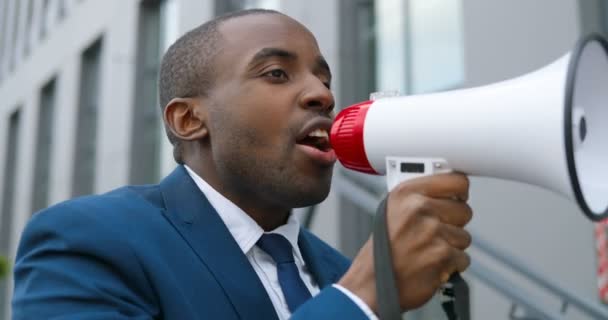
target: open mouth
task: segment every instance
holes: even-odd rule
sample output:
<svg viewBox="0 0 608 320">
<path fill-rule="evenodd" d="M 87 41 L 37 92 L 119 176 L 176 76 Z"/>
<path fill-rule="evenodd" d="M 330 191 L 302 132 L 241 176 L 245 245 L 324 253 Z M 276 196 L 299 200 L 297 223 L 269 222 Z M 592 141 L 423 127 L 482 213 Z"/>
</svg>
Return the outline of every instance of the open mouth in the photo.
<svg viewBox="0 0 608 320">
<path fill-rule="evenodd" d="M 327 151 L 331 150 L 331 147 L 327 130 L 323 129 L 315 129 L 303 138 L 296 142 L 299 144 L 306 145 L 317 149 L 323 152 L 327 152 Z"/>
</svg>

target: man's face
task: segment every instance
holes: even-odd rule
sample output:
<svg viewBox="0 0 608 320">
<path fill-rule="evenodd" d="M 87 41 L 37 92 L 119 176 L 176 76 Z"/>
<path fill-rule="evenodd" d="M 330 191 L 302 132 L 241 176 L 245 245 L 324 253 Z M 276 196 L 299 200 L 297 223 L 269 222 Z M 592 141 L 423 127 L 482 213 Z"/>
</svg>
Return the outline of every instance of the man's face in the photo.
<svg viewBox="0 0 608 320">
<path fill-rule="evenodd" d="M 329 145 L 328 136 L 334 103 L 333 95 L 329 89 L 331 75 L 312 34 L 300 24 L 289 18 L 278 14 L 258 14 L 236 18 L 223 22 L 219 29 L 222 36 L 220 52 L 215 61 L 215 83 L 207 98 L 209 138 L 215 173 L 223 191 L 240 200 L 253 199 L 267 205 L 282 208 L 302 207 L 320 202 L 328 195 L 333 165 L 337 158 Z"/>
</svg>

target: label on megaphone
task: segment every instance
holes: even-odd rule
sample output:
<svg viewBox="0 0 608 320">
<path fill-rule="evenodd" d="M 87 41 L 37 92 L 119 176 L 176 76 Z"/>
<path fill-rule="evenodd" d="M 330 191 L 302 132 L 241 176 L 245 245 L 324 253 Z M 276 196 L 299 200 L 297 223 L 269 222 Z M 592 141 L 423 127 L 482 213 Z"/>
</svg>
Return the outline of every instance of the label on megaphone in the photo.
<svg viewBox="0 0 608 320">
<path fill-rule="evenodd" d="M 452 171 L 445 159 L 438 158 L 406 157 L 390 156 L 386 158 L 386 177 L 387 187 L 389 191 L 391 190 L 400 183 L 404 181 L 423 176 L 441 173 L 448 173 Z"/>
</svg>

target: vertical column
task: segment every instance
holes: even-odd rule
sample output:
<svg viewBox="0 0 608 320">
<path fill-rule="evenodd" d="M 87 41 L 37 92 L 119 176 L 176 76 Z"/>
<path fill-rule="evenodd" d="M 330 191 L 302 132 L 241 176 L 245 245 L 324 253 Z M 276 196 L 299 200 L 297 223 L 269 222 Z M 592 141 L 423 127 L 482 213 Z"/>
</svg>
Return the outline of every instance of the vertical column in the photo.
<svg viewBox="0 0 608 320">
<path fill-rule="evenodd" d="M 94 188 L 96 192 L 103 192 L 127 183 L 129 175 L 129 152 L 132 117 L 133 87 L 134 82 L 137 16 L 138 1 L 109 0 L 107 6 L 114 6 L 115 15 L 104 36 L 104 54 L 101 61 L 101 70 L 103 70 L 101 77 L 99 118 L 97 135 L 99 144 L 96 157 L 97 169 L 97 177 Z"/>
</svg>

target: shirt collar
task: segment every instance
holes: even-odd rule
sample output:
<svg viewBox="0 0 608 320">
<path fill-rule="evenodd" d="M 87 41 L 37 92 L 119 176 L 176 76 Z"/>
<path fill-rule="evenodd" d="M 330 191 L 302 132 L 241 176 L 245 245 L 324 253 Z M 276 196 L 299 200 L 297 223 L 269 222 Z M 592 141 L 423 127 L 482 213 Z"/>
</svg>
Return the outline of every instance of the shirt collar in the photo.
<svg viewBox="0 0 608 320">
<path fill-rule="evenodd" d="M 216 211 L 224 223 L 244 254 L 247 254 L 265 232 L 251 217 L 235 204 L 221 194 L 199 176 L 190 168 L 186 165 L 184 165 L 188 173 L 203 194 Z M 286 223 L 267 233 L 275 233 L 283 235 L 291 244 L 297 258 L 303 261 L 298 244 L 298 239 L 300 228 L 300 224 L 294 214 L 290 214 Z"/>
</svg>

